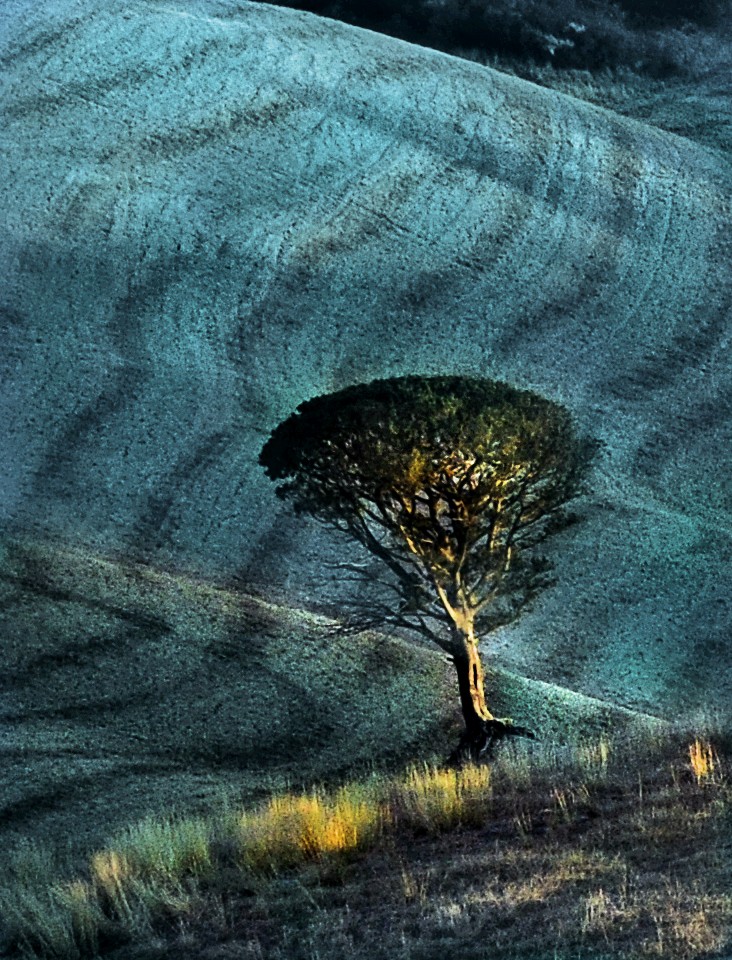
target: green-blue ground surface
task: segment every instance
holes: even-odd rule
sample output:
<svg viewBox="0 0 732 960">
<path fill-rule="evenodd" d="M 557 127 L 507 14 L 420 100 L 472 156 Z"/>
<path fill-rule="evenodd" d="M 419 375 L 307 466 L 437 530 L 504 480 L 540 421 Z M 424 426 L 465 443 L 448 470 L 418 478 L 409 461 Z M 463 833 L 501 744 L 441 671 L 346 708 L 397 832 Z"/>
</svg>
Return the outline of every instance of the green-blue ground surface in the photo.
<svg viewBox="0 0 732 960">
<path fill-rule="evenodd" d="M 496 711 L 539 722 L 556 738 L 637 721 L 617 706 L 664 718 L 730 717 L 730 333 L 732 177 L 728 157 L 730 108 L 725 78 L 712 75 L 690 91 L 679 84 L 535 73 L 536 84 L 484 66 L 289 10 L 247 3 L 53 1 L 36 7 L 11 1 L 2 8 L 2 279 L 0 573 L 3 625 L 2 800 L 8 844 L 27 834 L 84 848 L 121 823 L 172 806 L 199 809 L 225 789 L 250 797 L 304 777 L 326 778 L 447 748 L 456 733 L 451 669 L 434 654 L 376 634 L 335 645 L 318 615 L 295 611 L 339 602 L 338 588 L 318 586 L 322 560 L 341 548 L 280 505 L 255 460 L 269 431 L 307 397 L 384 375 L 454 373 L 503 379 L 559 400 L 603 446 L 576 524 L 549 545 L 558 582 L 528 614 L 484 643 Z"/>
</svg>

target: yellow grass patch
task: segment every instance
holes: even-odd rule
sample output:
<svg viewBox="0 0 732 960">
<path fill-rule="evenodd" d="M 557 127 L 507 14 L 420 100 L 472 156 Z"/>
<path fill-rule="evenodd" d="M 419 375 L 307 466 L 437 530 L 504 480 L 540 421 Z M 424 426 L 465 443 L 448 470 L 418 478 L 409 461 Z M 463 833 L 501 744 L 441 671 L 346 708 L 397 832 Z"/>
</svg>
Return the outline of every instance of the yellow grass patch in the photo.
<svg viewBox="0 0 732 960">
<path fill-rule="evenodd" d="M 491 775 L 488 767 L 469 765 L 457 770 L 426 766 L 412 768 L 397 786 L 395 800 L 397 816 L 432 833 L 463 824 L 474 824 L 483 822 L 487 814 L 491 797 Z"/>
<path fill-rule="evenodd" d="M 120 889 L 133 877 L 133 871 L 130 862 L 125 855 L 115 850 L 104 850 L 96 853 L 91 857 L 90 866 L 93 881 L 103 890 L 112 896 Z"/>
<path fill-rule="evenodd" d="M 307 860 L 314 860 L 363 848 L 376 838 L 385 815 L 382 805 L 364 789 L 355 785 L 343 787 L 331 797 L 320 790 L 304 795 L 286 794 L 272 797 L 266 806 L 254 812 L 245 811 L 238 818 L 237 830 L 242 862 L 248 867 L 256 869 L 269 868 L 276 870 Z"/>
<path fill-rule="evenodd" d="M 719 759 L 712 745 L 706 740 L 697 737 L 689 747 L 690 766 L 698 784 L 712 779 L 719 767 Z"/>
</svg>

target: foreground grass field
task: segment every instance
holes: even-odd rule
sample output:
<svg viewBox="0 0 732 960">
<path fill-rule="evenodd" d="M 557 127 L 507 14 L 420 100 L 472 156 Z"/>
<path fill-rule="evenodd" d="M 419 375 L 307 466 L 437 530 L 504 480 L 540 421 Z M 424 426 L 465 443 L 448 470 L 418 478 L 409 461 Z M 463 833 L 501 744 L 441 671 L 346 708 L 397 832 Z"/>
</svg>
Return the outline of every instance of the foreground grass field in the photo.
<svg viewBox="0 0 732 960">
<path fill-rule="evenodd" d="M 204 958 L 263 957 L 280 960 L 467 957 L 475 960 L 527 958 L 723 958 L 732 946 L 732 832 L 729 740 L 694 738 L 676 732 L 623 743 L 600 739 L 562 750 L 506 751 L 494 764 L 455 771 L 422 764 L 396 776 L 376 776 L 336 788 L 278 794 L 256 807 L 223 809 L 199 818 L 147 820 L 123 832 L 89 858 L 83 872 L 54 873 L 41 849 L 29 847 L 17 860 L 3 899 L 10 949 L 25 956 L 67 960 L 108 954 L 120 958 Z"/>
</svg>

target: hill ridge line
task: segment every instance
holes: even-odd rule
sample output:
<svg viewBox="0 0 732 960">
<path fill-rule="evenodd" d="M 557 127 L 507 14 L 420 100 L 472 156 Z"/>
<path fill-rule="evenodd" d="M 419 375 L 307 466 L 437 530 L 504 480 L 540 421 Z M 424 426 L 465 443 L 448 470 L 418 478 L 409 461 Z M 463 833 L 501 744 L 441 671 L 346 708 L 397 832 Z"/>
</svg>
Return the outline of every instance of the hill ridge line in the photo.
<svg viewBox="0 0 732 960">
<path fill-rule="evenodd" d="M 339 29 L 346 34 L 363 34 L 383 40 L 385 46 L 396 44 L 418 52 L 422 55 L 450 61 L 480 72 L 495 74 L 521 85 L 526 84 L 561 100 L 565 99 L 581 107 L 611 117 L 614 121 L 664 137 L 668 137 L 673 142 L 680 142 L 698 149 L 711 162 L 721 159 L 723 171 L 732 172 L 732 157 L 727 156 L 723 150 L 716 150 L 687 136 L 665 129 L 656 124 L 632 117 L 565 91 L 557 89 L 480 62 L 384 33 L 305 10 L 250 0 L 241 0 L 236 9 L 236 13 L 241 13 L 244 7 L 274 10 L 278 16 L 323 24 L 328 30 Z M 211 24 L 221 24 L 223 28 L 237 20 L 220 14 L 212 15 L 180 9 L 173 6 L 154 3 L 145 6 L 145 10 L 152 8 L 163 13 L 169 13 Z"/>
<path fill-rule="evenodd" d="M 142 561 L 113 559 L 66 545 L 59 547 L 51 541 L 12 540 L 0 543 L 0 568 L 2 564 L 4 550 L 10 552 L 19 549 L 28 554 L 39 553 L 81 564 L 88 564 L 114 571 L 119 577 L 150 581 L 190 590 L 202 597 L 222 601 L 222 606 L 230 605 L 244 609 L 249 605 L 273 613 L 284 621 L 288 618 L 322 628 L 333 628 L 342 622 L 336 618 L 304 607 L 294 606 L 262 595 L 231 588 L 221 583 L 188 575 L 183 571 L 168 571 Z M 534 686 L 543 691 L 577 698 L 587 704 L 639 720 L 667 726 L 671 721 L 639 709 L 625 706 L 558 684 L 521 674 L 502 666 L 492 658 L 486 668 L 489 673 Z M 445 655 L 431 645 L 418 643 L 397 635 L 372 628 L 363 631 L 360 636 L 371 637 L 409 649 L 417 649 L 429 656 L 445 661 Z M 47 566 L 43 572 L 50 573 Z"/>
</svg>

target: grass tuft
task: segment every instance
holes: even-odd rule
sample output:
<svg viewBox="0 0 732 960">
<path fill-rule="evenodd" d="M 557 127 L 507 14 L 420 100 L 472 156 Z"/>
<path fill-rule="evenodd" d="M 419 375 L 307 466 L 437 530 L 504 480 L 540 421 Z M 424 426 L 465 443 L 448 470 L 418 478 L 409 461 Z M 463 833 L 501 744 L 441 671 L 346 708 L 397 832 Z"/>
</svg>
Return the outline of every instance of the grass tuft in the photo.
<svg viewBox="0 0 732 960">
<path fill-rule="evenodd" d="M 320 790 L 304 795 L 286 794 L 274 797 L 262 808 L 253 812 L 245 811 L 239 815 L 236 827 L 240 861 L 244 866 L 255 871 L 268 870 L 276 873 L 306 861 L 357 851 L 371 844 L 380 833 L 384 812 L 377 799 L 362 786 L 356 784 L 343 787 L 331 796 Z"/>
<path fill-rule="evenodd" d="M 80 880 L 75 880 L 52 887 L 52 893 L 61 907 L 68 911 L 70 917 L 74 940 L 80 956 L 97 955 L 99 949 L 100 933 L 107 923 L 93 884 Z"/>
<path fill-rule="evenodd" d="M 121 833 L 115 841 L 115 849 L 126 862 L 128 871 L 141 878 L 155 880 L 176 880 L 183 875 L 202 875 L 212 866 L 211 849 L 211 825 L 203 818 L 172 819 L 158 820 L 149 818 Z"/>
<path fill-rule="evenodd" d="M 696 738 L 689 748 L 690 766 L 698 785 L 713 780 L 716 772 L 720 769 L 720 761 L 715 750 L 707 740 Z"/>
<path fill-rule="evenodd" d="M 82 939 L 74 925 L 74 912 L 56 893 L 56 888 L 52 886 L 44 889 L 29 887 L 20 887 L 0 893 L 0 909 L 7 936 L 20 956 L 45 958 L 43 960 L 77 960 L 84 956 L 93 955 L 94 950 L 85 947 L 93 947 L 93 940 Z"/>
<path fill-rule="evenodd" d="M 392 802 L 397 823 L 407 825 L 430 834 L 436 833 L 463 825 L 478 825 L 484 822 L 489 811 L 491 794 L 491 776 L 488 766 L 468 765 L 458 770 L 425 765 L 411 768 L 403 779 L 396 782 Z"/>
<path fill-rule="evenodd" d="M 577 762 L 579 767 L 590 777 L 594 779 L 603 779 L 607 776 L 612 747 L 611 742 L 605 736 L 601 738 L 579 744 L 577 748 Z"/>
</svg>

